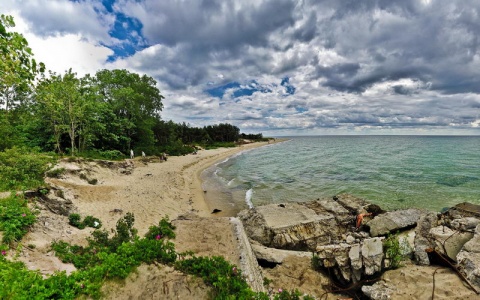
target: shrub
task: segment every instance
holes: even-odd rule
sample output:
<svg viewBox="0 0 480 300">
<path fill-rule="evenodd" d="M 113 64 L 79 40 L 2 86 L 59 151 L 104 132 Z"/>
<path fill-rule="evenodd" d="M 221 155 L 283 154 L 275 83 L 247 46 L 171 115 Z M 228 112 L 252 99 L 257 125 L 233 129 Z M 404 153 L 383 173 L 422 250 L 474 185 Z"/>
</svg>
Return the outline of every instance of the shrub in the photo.
<svg viewBox="0 0 480 300">
<path fill-rule="evenodd" d="M 45 173 L 46 176 L 52 178 L 60 178 L 65 172 L 65 168 L 55 168 L 50 170 Z"/>
<path fill-rule="evenodd" d="M 26 148 L 15 148 L 5 150 L 4 152 L 0 152 L 0 190 L 17 190 L 34 189 L 44 184 L 43 178 L 45 173 L 48 169 L 48 165 L 54 161 L 53 157 L 30 150 Z"/>
<path fill-rule="evenodd" d="M 3 237 L 2 242 L 9 244 L 20 240 L 27 233 L 30 226 L 33 225 L 36 220 L 36 216 L 29 208 L 26 199 L 13 195 L 5 199 L 0 199 L 0 231 L 3 231 Z"/>
<path fill-rule="evenodd" d="M 69 224 L 80 229 L 84 229 L 86 226 L 99 229 L 102 225 L 102 223 L 99 219 L 92 216 L 87 216 L 82 222 L 81 220 L 81 216 L 78 214 L 74 213 L 69 215 Z"/>
<path fill-rule="evenodd" d="M 384 251 L 386 257 L 389 261 L 389 268 L 394 269 L 395 269 L 401 266 L 401 262 L 403 261 L 404 257 L 400 244 L 398 236 L 398 234 L 389 234 L 383 243 Z"/>
</svg>

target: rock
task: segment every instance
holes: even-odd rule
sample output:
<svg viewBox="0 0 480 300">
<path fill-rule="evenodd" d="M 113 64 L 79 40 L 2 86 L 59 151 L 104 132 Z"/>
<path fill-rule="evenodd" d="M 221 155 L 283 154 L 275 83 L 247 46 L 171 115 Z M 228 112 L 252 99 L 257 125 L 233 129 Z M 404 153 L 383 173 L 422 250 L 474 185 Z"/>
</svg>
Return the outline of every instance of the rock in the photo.
<svg viewBox="0 0 480 300">
<path fill-rule="evenodd" d="M 377 282 L 371 286 L 362 286 L 361 290 L 366 296 L 373 300 L 384 300 L 391 299 L 391 295 L 394 291 L 388 285 L 385 281 L 380 281 L 378 282 Z"/>
<path fill-rule="evenodd" d="M 382 270 L 382 261 L 384 256 L 383 249 L 382 238 L 376 237 L 375 238 L 365 239 L 361 247 L 361 252 L 365 269 L 365 275 L 371 275 Z"/>
<path fill-rule="evenodd" d="M 342 278 L 347 282 L 351 280 L 351 272 L 349 256 L 350 249 L 350 245 L 344 244 L 332 245 L 318 246 L 316 250 L 316 253 L 322 265 L 327 268 L 338 267 L 333 270 L 339 271 Z"/>
<path fill-rule="evenodd" d="M 363 264 L 360 249 L 361 251 L 360 244 L 356 244 L 351 247 L 348 255 L 349 255 L 350 262 L 352 270 L 352 278 L 354 282 L 357 282 L 361 280 L 362 270 Z"/>
<path fill-rule="evenodd" d="M 289 250 L 314 251 L 318 245 L 325 245 L 340 241 L 345 229 L 339 226 L 334 216 L 329 213 L 318 214 L 313 210 L 303 205 L 292 203 L 283 208 L 274 204 L 262 206 L 247 210 L 242 211 L 237 215 L 243 223 L 248 236 L 252 239 L 268 247 L 279 248 Z"/>
<path fill-rule="evenodd" d="M 431 212 L 424 215 L 422 215 L 418 222 L 415 230 L 414 249 L 414 257 L 418 264 L 423 265 L 430 265 L 430 263 L 426 249 L 434 247 L 430 239 L 430 229 L 437 226 L 438 219 L 436 213 Z"/>
<path fill-rule="evenodd" d="M 251 246 L 255 255 L 258 260 L 263 260 L 269 262 L 269 263 L 280 264 L 289 256 L 300 257 L 306 257 L 311 258 L 313 253 L 309 252 L 299 251 L 284 250 L 266 247 L 257 243 L 252 243 Z"/>
<path fill-rule="evenodd" d="M 391 232 L 415 226 L 421 215 L 423 211 L 416 209 L 407 209 L 405 210 L 399 210 L 390 212 L 376 216 L 375 218 L 367 223 L 367 225 L 370 229 L 371 236 L 375 237 L 381 235 L 385 235 Z"/>
<path fill-rule="evenodd" d="M 450 227 L 453 229 L 463 231 L 471 231 L 473 232 L 477 226 L 478 225 L 480 224 L 480 219 L 473 217 L 467 217 L 465 218 L 455 219 L 450 222 Z"/>
<path fill-rule="evenodd" d="M 254 291 L 261 292 L 265 292 L 265 288 L 263 282 L 264 277 L 261 269 L 259 266 L 250 243 L 247 236 L 243 225 L 238 218 L 230 218 L 230 222 L 233 224 L 238 243 L 238 248 L 241 254 L 240 263 L 240 267 L 243 273 L 243 275 L 249 285 Z"/>
<path fill-rule="evenodd" d="M 348 235 L 345 240 L 347 240 L 345 241 L 349 244 L 351 244 L 355 243 L 355 239 L 352 235 Z"/>
<path fill-rule="evenodd" d="M 344 226 L 348 226 L 354 223 L 355 217 L 352 213 L 337 202 L 331 199 L 325 199 L 323 200 L 319 200 L 311 202 L 301 203 L 309 208 L 313 210 L 318 214 L 332 214 L 335 218 L 338 223 Z"/>
<path fill-rule="evenodd" d="M 435 249 L 441 253 L 445 254 L 453 260 L 456 260 L 457 255 L 466 242 L 472 239 L 474 233 L 466 232 L 455 231 L 445 226 L 438 226 L 430 229 L 430 234 L 434 240 L 436 244 Z"/>
<path fill-rule="evenodd" d="M 336 201 L 349 211 L 355 216 L 361 213 L 365 213 L 366 212 L 364 208 L 364 207 L 369 204 L 364 200 L 360 198 L 355 197 L 349 194 L 341 194 L 336 196 L 337 200 Z"/>
<path fill-rule="evenodd" d="M 477 225 L 475 231 L 474 236 L 471 240 L 464 244 L 461 250 L 456 257 L 458 264 L 460 272 L 464 275 L 475 288 L 478 294 L 480 291 L 480 233 L 480 225 Z"/>
<path fill-rule="evenodd" d="M 216 209 L 213 209 L 212 214 L 218 213 L 222 211 L 223 210 L 218 209 L 214 208 Z"/>
</svg>

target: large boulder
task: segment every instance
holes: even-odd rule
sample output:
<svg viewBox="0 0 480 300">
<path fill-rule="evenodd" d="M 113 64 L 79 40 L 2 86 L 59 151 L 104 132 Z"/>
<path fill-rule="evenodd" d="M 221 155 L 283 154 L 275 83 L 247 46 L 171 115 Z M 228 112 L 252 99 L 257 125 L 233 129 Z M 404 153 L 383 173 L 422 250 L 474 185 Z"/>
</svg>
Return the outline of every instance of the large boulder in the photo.
<svg viewBox="0 0 480 300">
<path fill-rule="evenodd" d="M 382 270 L 382 263 L 384 256 L 382 238 L 376 237 L 377 238 L 364 239 L 361 249 L 361 252 L 366 275 L 372 275 Z"/>
<path fill-rule="evenodd" d="M 466 277 L 476 290 L 477 293 L 480 293 L 480 225 L 478 225 L 475 230 L 474 236 L 471 240 L 464 244 L 461 250 L 456 257 L 458 264 L 460 272 Z"/>
<path fill-rule="evenodd" d="M 422 211 L 418 209 L 407 209 L 405 210 L 400 210 L 394 211 L 379 215 L 367 223 L 367 225 L 370 229 L 370 234 L 374 237 L 387 234 L 393 232 L 415 226 L 422 214 Z"/>
<path fill-rule="evenodd" d="M 454 261 L 456 260 L 456 257 L 466 242 L 472 239 L 474 233 L 458 231 L 455 231 L 445 226 L 438 226 L 430 229 L 430 234 L 434 241 L 436 245 L 435 249 L 440 252 L 446 255 Z"/>
<path fill-rule="evenodd" d="M 430 261 L 427 254 L 426 249 L 433 248 L 434 244 L 430 236 L 430 232 L 431 228 L 436 227 L 438 223 L 438 218 L 436 213 L 430 212 L 429 213 L 422 215 L 417 224 L 417 227 L 415 228 L 414 251 L 414 257 L 418 264 L 423 265 L 430 265 Z"/>
<path fill-rule="evenodd" d="M 293 203 L 276 205 L 276 204 L 267 205 L 242 211 L 237 216 L 243 223 L 248 236 L 252 239 L 264 245 L 264 246 L 289 250 L 312 251 L 319 245 L 325 245 L 339 242 L 345 229 L 339 226 L 333 214 L 329 213 L 318 214 L 313 210 L 303 205 Z"/>
</svg>

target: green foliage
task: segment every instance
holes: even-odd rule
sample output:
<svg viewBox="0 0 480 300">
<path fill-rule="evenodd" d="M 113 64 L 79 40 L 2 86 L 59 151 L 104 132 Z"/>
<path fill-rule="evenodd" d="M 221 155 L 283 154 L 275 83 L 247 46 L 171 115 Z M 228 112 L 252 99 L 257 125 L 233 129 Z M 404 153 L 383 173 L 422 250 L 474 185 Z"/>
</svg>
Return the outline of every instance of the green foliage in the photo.
<svg viewBox="0 0 480 300">
<path fill-rule="evenodd" d="M 5 150 L 4 152 L 0 152 L 0 191 L 30 189 L 36 188 L 44 183 L 43 180 L 44 173 L 48 170 L 48 164 L 53 162 L 53 157 L 30 150 L 26 148 L 22 148 L 14 147 L 14 148 Z"/>
<path fill-rule="evenodd" d="M 58 178 L 65 173 L 65 168 L 55 168 L 50 170 L 45 173 L 46 176 L 52 178 Z"/>
<path fill-rule="evenodd" d="M 191 258 L 177 261 L 175 265 L 177 269 L 185 273 L 195 275 L 201 277 L 207 285 L 210 285 L 213 289 L 213 295 L 214 299 L 250 299 L 254 298 L 255 294 L 249 287 L 242 275 L 240 270 L 228 262 L 222 257 L 215 256 L 211 257 L 197 257 L 193 256 Z"/>
<path fill-rule="evenodd" d="M 124 159 L 127 157 L 123 153 L 118 150 L 107 150 L 103 151 L 96 149 L 93 149 L 89 150 L 83 151 L 77 154 L 80 156 L 86 158 L 94 159 L 115 160 L 119 160 Z"/>
<path fill-rule="evenodd" d="M 209 150 L 210 149 L 215 149 L 223 147 L 226 148 L 232 148 L 238 146 L 233 142 L 213 142 L 215 143 L 207 144 L 205 147 L 205 149 Z"/>
<path fill-rule="evenodd" d="M 384 251 L 385 254 L 390 263 L 388 268 L 395 269 L 401 266 L 401 262 L 404 260 L 404 256 L 402 252 L 401 246 L 399 240 L 398 234 L 389 234 L 383 243 Z"/>
<path fill-rule="evenodd" d="M 5 199 L 0 199 L 0 231 L 3 231 L 3 237 L 2 242 L 8 244 L 19 241 L 27 233 L 30 226 L 34 224 L 36 217 L 34 213 L 28 208 L 27 201 L 19 197 L 13 195 Z"/>
<path fill-rule="evenodd" d="M 151 239 L 158 239 L 165 238 L 174 239 L 175 235 L 174 230 L 176 229 L 174 225 L 169 222 L 168 216 L 167 216 L 160 221 L 158 226 L 153 226 L 149 227 L 149 231 L 146 233 L 145 237 Z"/>
<path fill-rule="evenodd" d="M 84 220 L 82 222 L 81 220 L 81 216 L 78 214 L 74 213 L 69 215 L 69 224 L 80 229 L 84 229 L 86 227 L 99 228 L 102 226 L 102 222 L 99 219 L 92 216 L 86 216 Z"/>
<path fill-rule="evenodd" d="M 312 257 L 311 261 L 312 269 L 317 270 L 315 271 L 320 271 L 322 269 L 323 265 L 321 260 L 317 254 L 313 252 L 312 253 Z"/>
</svg>

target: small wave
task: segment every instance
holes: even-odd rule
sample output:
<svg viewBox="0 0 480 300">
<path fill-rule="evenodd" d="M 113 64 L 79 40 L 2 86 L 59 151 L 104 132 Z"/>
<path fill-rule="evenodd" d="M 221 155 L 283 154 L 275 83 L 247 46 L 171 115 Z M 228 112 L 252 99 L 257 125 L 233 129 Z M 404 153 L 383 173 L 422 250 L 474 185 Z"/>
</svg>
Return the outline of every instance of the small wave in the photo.
<svg viewBox="0 0 480 300">
<path fill-rule="evenodd" d="M 251 200 L 252 198 L 253 190 L 252 188 L 248 190 L 247 190 L 245 198 L 246 204 L 247 204 L 249 208 L 253 208 L 253 204 Z"/>
<path fill-rule="evenodd" d="M 236 178 L 232 179 L 226 184 L 229 186 L 231 186 L 235 179 Z"/>
</svg>

